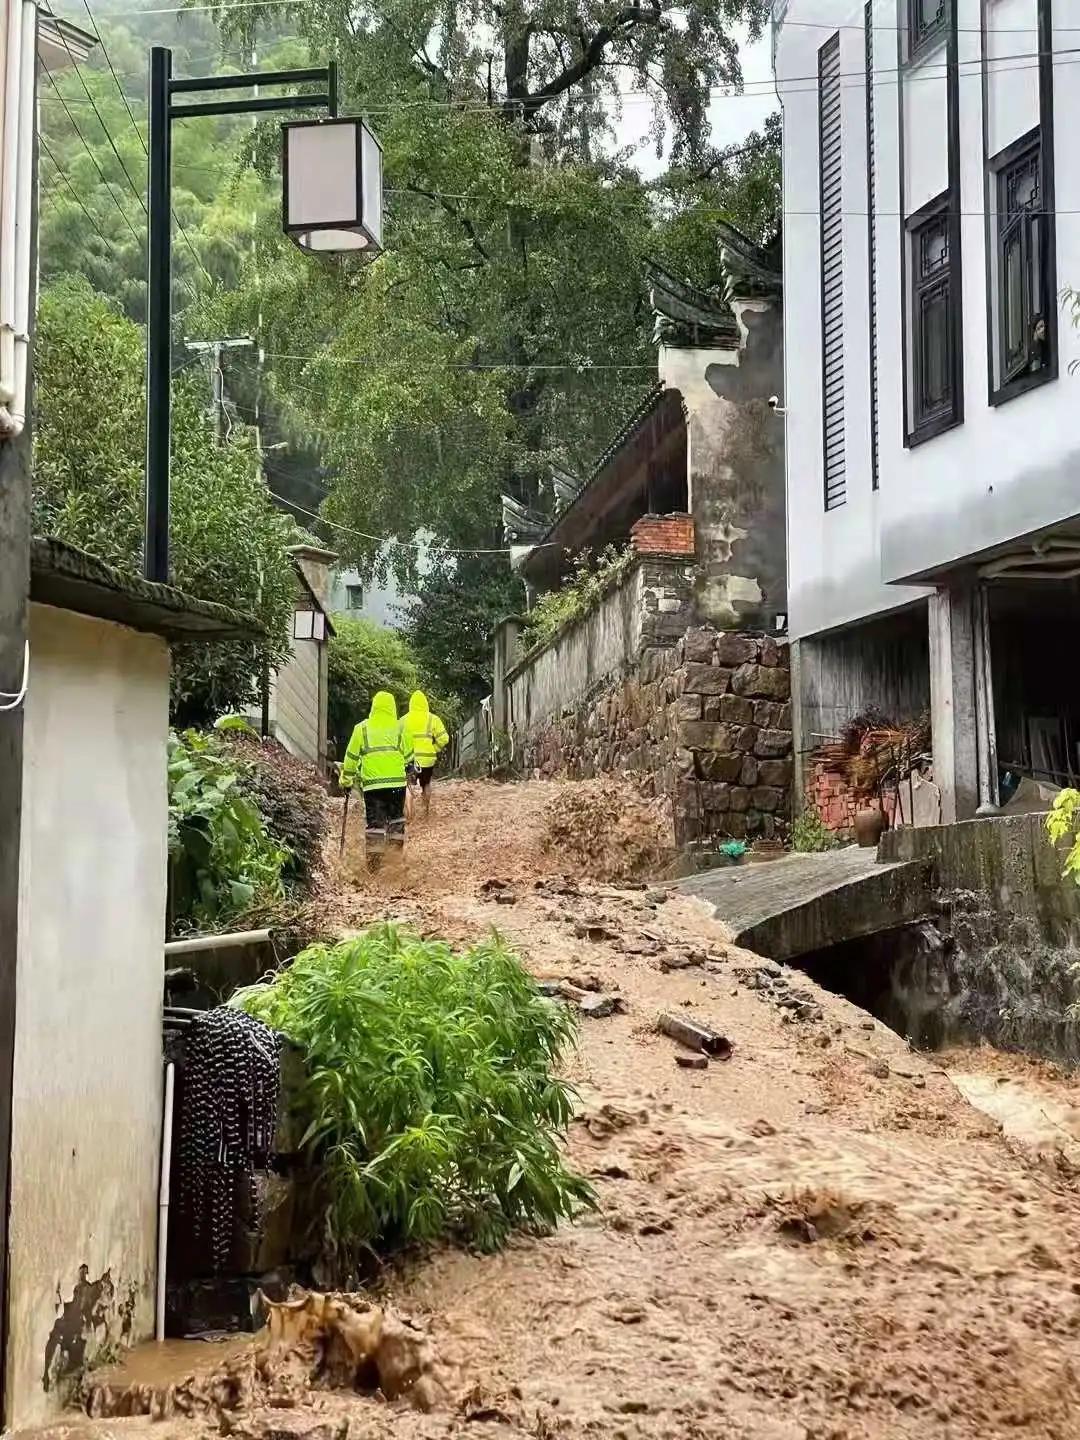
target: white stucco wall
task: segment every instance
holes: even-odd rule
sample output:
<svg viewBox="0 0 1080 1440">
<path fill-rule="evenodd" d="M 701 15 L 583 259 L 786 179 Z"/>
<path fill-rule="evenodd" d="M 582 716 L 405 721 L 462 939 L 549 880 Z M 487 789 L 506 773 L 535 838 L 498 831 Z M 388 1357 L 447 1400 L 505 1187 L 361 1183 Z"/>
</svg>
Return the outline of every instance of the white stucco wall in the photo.
<svg viewBox="0 0 1080 1440">
<path fill-rule="evenodd" d="M 775 41 L 776 73 L 784 114 L 785 377 L 790 632 L 795 639 L 883 611 L 927 592 L 904 582 L 1080 513 L 1080 431 L 1074 422 L 1080 382 L 1068 374 L 1069 362 L 1080 359 L 1080 336 L 1064 314 L 1059 317 L 1059 378 L 995 408 L 989 405 L 979 0 L 958 0 L 964 423 L 910 450 L 903 443 L 900 255 L 900 161 L 895 2 L 875 2 L 876 239 L 879 412 L 879 491 L 871 489 L 865 50 L 862 7 L 847 0 L 789 0 Z M 825 513 L 822 474 L 821 356 L 818 110 L 817 51 L 840 26 L 842 84 L 847 504 Z M 1080 95 L 1073 55 L 1061 54 L 1054 71 L 1057 286 L 1079 283 L 1080 269 Z M 945 91 L 940 81 L 942 50 L 905 77 L 907 213 L 940 188 L 940 143 L 946 134 Z M 1033 61 L 1011 59 L 990 76 L 991 153 L 1031 126 L 1030 93 Z M 987 25 L 1022 31 L 993 39 L 997 56 L 1037 50 L 1024 26 L 1033 23 L 1034 0 L 991 0 Z M 1076 43 L 1068 27 L 1080 24 L 1080 0 L 1056 0 L 1054 54 Z"/>
<path fill-rule="evenodd" d="M 64 1335 L 85 1342 L 87 1359 L 101 1346 L 144 1338 L 152 1332 L 161 1087 L 162 948 L 166 883 L 168 652 L 164 640 L 36 604 L 30 614 L 31 669 L 25 719 L 25 771 L 21 855 L 11 1183 L 9 1301 L 6 1369 L 8 1425 L 24 1425 L 44 1419 L 66 1395 L 54 1372 L 73 1359 L 71 1344 L 55 1344 Z M 43 1385 L 47 1354 L 51 1361 L 48 1391 Z"/>
</svg>

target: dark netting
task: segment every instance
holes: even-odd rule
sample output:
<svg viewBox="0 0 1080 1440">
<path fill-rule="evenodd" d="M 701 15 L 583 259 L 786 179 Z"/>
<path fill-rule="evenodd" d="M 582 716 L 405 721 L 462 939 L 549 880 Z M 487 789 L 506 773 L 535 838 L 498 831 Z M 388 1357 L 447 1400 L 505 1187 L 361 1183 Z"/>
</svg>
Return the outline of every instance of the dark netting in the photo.
<svg viewBox="0 0 1080 1440">
<path fill-rule="evenodd" d="M 239 1221 L 258 1227 L 258 1200 L 253 1174 L 268 1167 L 276 1128 L 282 1038 L 263 1023 L 242 1012 L 220 1007 L 195 1017 L 187 1034 L 184 1099 L 179 1118 L 179 1142 L 174 1148 L 174 1164 L 178 1165 L 176 1192 L 191 1240 L 203 1248 L 208 1245 L 215 1272 L 225 1268 Z"/>
</svg>

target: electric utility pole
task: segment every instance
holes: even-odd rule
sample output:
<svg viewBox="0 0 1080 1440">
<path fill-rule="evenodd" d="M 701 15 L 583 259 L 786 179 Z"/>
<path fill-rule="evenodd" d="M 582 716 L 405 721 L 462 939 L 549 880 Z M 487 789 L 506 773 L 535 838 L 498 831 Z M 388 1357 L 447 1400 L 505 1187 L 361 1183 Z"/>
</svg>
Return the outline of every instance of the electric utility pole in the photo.
<svg viewBox="0 0 1080 1440">
<path fill-rule="evenodd" d="M 208 353 L 211 357 L 212 368 L 211 372 L 212 406 L 216 442 L 220 446 L 224 440 L 225 400 L 224 379 L 222 365 L 222 355 L 224 350 L 251 348 L 254 343 L 251 337 L 224 337 L 212 340 L 184 340 L 185 349 L 194 353 Z"/>
</svg>

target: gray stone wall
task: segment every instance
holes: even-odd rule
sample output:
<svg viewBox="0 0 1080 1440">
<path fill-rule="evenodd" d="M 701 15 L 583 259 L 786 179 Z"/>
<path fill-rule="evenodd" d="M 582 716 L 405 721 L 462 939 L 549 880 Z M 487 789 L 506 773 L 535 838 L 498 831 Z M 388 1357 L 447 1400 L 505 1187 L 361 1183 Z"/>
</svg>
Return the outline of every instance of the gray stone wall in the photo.
<svg viewBox="0 0 1080 1440">
<path fill-rule="evenodd" d="M 559 716 L 605 686 L 616 684 L 636 667 L 642 655 L 655 648 L 671 646 L 684 634 L 693 616 L 692 560 L 652 555 L 640 558 L 588 614 L 565 628 L 550 641 L 526 655 L 505 674 L 505 699 L 497 702 L 508 729 L 520 738 Z"/>
<path fill-rule="evenodd" d="M 694 626 L 673 644 L 644 645 L 637 663 L 627 673 L 520 738 L 519 751 L 526 769 L 543 777 L 590 778 L 603 773 L 619 773 L 633 778 L 645 793 L 670 802 L 676 846 L 708 838 L 771 838 L 785 834 L 790 811 L 791 721 L 787 648 L 769 637 Z M 662 594 L 656 596 L 653 636 L 666 630 L 671 612 L 659 609 Z"/>
</svg>

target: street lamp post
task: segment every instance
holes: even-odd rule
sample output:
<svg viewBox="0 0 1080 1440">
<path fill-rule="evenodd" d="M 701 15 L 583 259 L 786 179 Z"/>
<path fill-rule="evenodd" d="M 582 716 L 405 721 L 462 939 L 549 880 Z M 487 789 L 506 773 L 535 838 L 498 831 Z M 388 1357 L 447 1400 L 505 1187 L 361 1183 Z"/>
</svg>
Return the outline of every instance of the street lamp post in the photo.
<svg viewBox="0 0 1080 1440">
<path fill-rule="evenodd" d="M 147 434 L 144 574 L 149 581 L 168 582 L 169 558 L 171 303 L 171 123 L 188 117 L 324 109 L 328 118 L 283 126 L 283 227 L 301 248 L 321 253 L 348 252 L 378 255 L 382 240 L 382 153 L 373 134 L 359 117 L 338 117 L 337 66 L 193 79 L 172 79 L 172 52 L 166 47 L 152 47 L 150 58 L 148 148 Z M 203 100 L 174 103 L 174 97 L 247 88 L 321 83 L 320 91 L 295 95 Z"/>
</svg>

